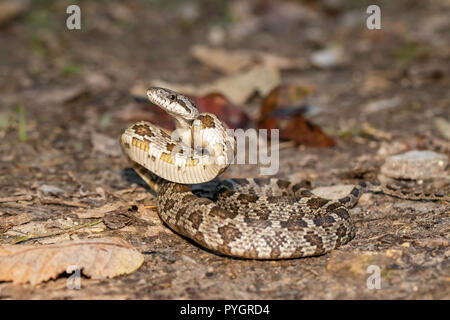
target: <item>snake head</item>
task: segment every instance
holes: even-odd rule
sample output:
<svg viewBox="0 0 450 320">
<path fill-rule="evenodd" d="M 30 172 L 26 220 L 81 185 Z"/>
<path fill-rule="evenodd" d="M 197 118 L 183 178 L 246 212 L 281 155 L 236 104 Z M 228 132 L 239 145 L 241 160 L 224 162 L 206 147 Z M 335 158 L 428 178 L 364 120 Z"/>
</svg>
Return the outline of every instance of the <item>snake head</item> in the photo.
<svg viewBox="0 0 450 320">
<path fill-rule="evenodd" d="M 190 99 L 183 95 L 173 91 L 165 88 L 156 87 L 152 87 L 147 90 L 147 95 L 150 101 L 161 108 L 165 111 L 172 115 L 176 117 L 180 117 L 185 120 L 194 120 L 199 114 L 195 103 Z"/>
</svg>

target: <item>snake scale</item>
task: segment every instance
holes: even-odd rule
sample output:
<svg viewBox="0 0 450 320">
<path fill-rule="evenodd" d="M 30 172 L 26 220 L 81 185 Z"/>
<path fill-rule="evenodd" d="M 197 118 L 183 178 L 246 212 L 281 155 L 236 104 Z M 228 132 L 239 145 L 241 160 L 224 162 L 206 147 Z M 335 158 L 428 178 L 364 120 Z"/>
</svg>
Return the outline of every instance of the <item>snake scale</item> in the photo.
<svg viewBox="0 0 450 320">
<path fill-rule="evenodd" d="M 170 135 L 156 125 L 143 121 L 133 124 L 121 136 L 122 150 L 134 164 L 134 170 L 158 193 L 157 208 L 160 218 L 174 231 L 215 252 L 235 257 L 255 259 L 285 259 L 320 255 L 328 252 L 350 241 L 355 236 L 355 227 L 348 210 L 355 205 L 364 192 L 382 192 L 402 197 L 401 192 L 383 187 L 375 183 L 363 182 L 355 186 L 347 196 L 338 200 L 329 200 L 316 196 L 300 183 L 294 183 L 274 178 L 223 179 L 217 186 L 212 198 L 200 197 L 193 193 L 189 184 L 198 184 L 212 180 L 228 167 L 235 152 L 235 139 L 227 133 L 225 125 L 215 115 L 208 113 L 199 113 L 194 102 L 185 96 L 168 89 L 153 87 L 148 89 L 147 94 L 150 101 L 174 117 L 177 129 Z M 422 194 L 402 195 L 406 199 L 424 199 Z M 428 199 L 448 199 L 443 195 L 428 195 Z"/>
</svg>

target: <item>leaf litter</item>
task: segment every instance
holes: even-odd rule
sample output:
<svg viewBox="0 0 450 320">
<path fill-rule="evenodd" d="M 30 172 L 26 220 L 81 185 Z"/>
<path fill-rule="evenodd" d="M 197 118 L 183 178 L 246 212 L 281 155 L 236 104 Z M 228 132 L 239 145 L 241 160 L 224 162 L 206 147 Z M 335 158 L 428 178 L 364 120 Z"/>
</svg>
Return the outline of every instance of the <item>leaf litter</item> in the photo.
<svg viewBox="0 0 450 320">
<path fill-rule="evenodd" d="M 119 238 L 97 238 L 95 239 L 90 239 L 71 241 L 45 245 L 1 245 L 0 248 L 0 281 L 11 281 L 15 284 L 29 283 L 35 285 L 51 279 L 55 279 L 60 275 L 67 271 L 69 267 L 76 266 L 81 270 L 84 275 L 94 279 L 99 279 L 110 278 L 125 274 L 129 274 L 139 269 L 143 263 L 144 257 L 126 241 Z"/>
</svg>

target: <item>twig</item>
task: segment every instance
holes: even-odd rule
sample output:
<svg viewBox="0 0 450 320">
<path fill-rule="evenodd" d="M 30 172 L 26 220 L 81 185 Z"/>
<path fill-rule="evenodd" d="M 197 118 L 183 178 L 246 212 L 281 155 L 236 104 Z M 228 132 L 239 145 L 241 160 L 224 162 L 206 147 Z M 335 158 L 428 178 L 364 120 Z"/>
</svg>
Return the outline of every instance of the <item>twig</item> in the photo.
<svg viewBox="0 0 450 320">
<path fill-rule="evenodd" d="M 56 204 L 69 206 L 76 207 L 86 208 L 90 208 L 90 206 L 86 204 L 78 202 L 70 201 L 63 200 L 54 198 L 41 198 L 40 200 L 42 204 Z"/>
<path fill-rule="evenodd" d="M 59 231 L 44 234 L 38 235 L 33 235 L 33 234 L 21 237 L 14 239 L 12 243 L 16 244 L 27 241 L 32 240 L 49 237 L 61 235 L 67 233 L 71 233 L 77 230 L 88 227 L 93 226 L 103 221 L 103 219 L 101 219 L 86 224 L 69 228 Z"/>
<path fill-rule="evenodd" d="M 19 196 L 15 196 L 7 197 L 0 198 L 0 203 L 5 202 L 10 202 L 23 201 L 27 201 L 32 200 L 33 197 L 30 195 L 23 195 Z"/>
</svg>

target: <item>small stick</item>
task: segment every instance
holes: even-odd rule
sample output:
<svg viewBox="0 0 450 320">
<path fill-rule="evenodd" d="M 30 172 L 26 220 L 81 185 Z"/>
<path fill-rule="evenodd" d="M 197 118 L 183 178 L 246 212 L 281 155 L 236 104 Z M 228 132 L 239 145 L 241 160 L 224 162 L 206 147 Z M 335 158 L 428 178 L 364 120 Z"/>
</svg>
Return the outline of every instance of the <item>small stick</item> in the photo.
<svg viewBox="0 0 450 320">
<path fill-rule="evenodd" d="M 31 199 L 34 198 L 30 195 L 22 195 L 20 196 L 16 196 L 6 197 L 0 198 L 0 203 L 7 202 L 25 201 L 33 200 Z"/>
<path fill-rule="evenodd" d="M 56 204 L 69 206 L 76 207 L 86 208 L 90 208 L 90 206 L 86 204 L 78 202 L 71 201 L 67 201 L 54 198 L 42 198 L 40 200 L 42 204 Z"/>
<path fill-rule="evenodd" d="M 101 219 L 86 224 L 69 228 L 59 231 L 38 235 L 33 235 L 33 234 L 17 238 L 12 241 L 13 244 L 16 244 L 27 241 L 32 240 L 49 237 L 61 235 L 67 233 L 71 233 L 77 230 L 87 227 L 93 226 L 103 221 L 103 219 Z"/>
</svg>

